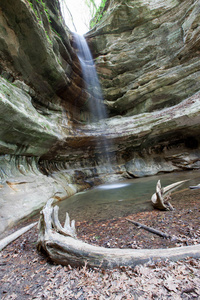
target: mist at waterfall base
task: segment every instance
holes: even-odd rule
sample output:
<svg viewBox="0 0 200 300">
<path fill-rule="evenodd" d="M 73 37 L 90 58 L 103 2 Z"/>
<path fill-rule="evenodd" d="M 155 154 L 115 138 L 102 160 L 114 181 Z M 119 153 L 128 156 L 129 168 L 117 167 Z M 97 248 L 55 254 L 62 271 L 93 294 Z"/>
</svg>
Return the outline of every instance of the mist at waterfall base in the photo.
<svg viewBox="0 0 200 300">
<path fill-rule="evenodd" d="M 104 106 L 103 96 L 96 69 L 92 55 L 86 40 L 83 36 L 76 33 L 73 33 L 75 43 L 74 44 L 74 48 L 77 49 L 77 55 L 81 66 L 83 78 L 86 90 L 88 94 L 88 102 L 90 114 L 90 118 L 89 122 L 98 122 L 98 129 L 100 129 L 102 134 L 96 141 L 96 150 L 100 149 L 101 154 L 102 159 L 103 157 L 102 164 L 107 163 L 111 168 L 111 157 L 109 153 L 109 149 L 111 145 L 109 141 L 107 140 L 105 132 L 106 132 L 105 122 L 103 121 L 108 117 L 105 105 Z"/>
<path fill-rule="evenodd" d="M 134 179 L 129 179 L 124 181 L 101 185 L 90 190 L 76 194 L 64 201 L 58 203 L 59 208 L 59 217 L 62 222 L 65 218 L 66 210 L 69 214 L 70 218 L 80 222 L 85 221 L 89 222 L 93 220 L 99 221 L 102 220 L 107 220 L 120 217 L 124 217 L 138 212 L 147 211 L 152 211 L 153 209 L 151 202 L 151 196 L 155 193 L 157 181 L 160 179 L 163 187 L 178 181 L 189 179 L 190 180 L 177 189 L 174 193 L 187 189 L 191 186 L 199 184 L 200 180 L 200 175 L 199 171 L 193 171 L 176 172 L 172 173 Z M 177 203 L 173 203 L 173 195 L 172 197 L 171 203 L 175 208 Z"/>
</svg>

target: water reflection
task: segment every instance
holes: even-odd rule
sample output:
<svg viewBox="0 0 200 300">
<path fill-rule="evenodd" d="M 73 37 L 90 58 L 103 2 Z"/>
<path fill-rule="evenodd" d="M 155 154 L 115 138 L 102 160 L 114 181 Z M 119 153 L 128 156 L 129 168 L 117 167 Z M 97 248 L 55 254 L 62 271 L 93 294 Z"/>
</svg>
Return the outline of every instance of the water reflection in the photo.
<svg viewBox="0 0 200 300">
<path fill-rule="evenodd" d="M 88 191 L 79 193 L 59 203 L 60 209 L 60 217 L 61 221 L 64 220 L 66 211 L 69 212 L 70 218 L 73 218 L 77 221 L 90 221 L 95 219 L 98 220 L 104 220 L 119 217 L 138 212 L 152 210 L 152 206 L 150 200 L 152 195 L 155 191 L 156 183 L 160 179 L 163 187 L 172 183 L 187 179 L 191 180 L 182 185 L 178 190 L 182 190 L 192 185 L 196 185 L 200 183 L 200 171 L 191 171 L 189 172 L 180 172 L 160 175 L 149 177 L 128 180 L 121 182 L 117 182 L 110 184 L 105 184 L 94 188 Z M 173 205 L 173 198 L 172 203 Z"/>
<path fill-rule="evenodd" d="M 107 190 L 112 189 L 116 189 L 124 187 L 130 185 L 130 183 L 120 183 L 122 182 L 118 183 L 110 184 L 105 185 L 105 184 L 98 187 L 96 188 L 99 189 Z"/>
</svg>

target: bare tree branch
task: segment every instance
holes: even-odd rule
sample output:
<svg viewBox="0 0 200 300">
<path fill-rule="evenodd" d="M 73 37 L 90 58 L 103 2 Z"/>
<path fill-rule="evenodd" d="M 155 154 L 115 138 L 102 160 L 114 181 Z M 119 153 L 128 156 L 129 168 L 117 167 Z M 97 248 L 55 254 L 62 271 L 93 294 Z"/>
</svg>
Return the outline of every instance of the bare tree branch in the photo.
<svg viewBox="0 0 200 300">
<path fill-rule="evenodd" d="M 66 3 L 66 0 L 60 0 L 61 2 L 61 6 L 64 8 L 62 10 L 64 14 L 64 9 L 65 7 L 68 12 L 70 16 L 72 24 L 76 32 L 77 32 L 77 29 L 74 22 L 72 14 Z"/>
</svg>

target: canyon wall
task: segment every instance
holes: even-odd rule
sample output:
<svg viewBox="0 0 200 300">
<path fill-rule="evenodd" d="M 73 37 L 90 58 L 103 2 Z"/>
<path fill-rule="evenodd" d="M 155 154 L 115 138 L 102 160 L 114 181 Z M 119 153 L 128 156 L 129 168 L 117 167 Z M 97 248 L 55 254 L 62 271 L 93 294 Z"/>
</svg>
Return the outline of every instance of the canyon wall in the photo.
<svg viewBox="0 0 200 300">
<path fill-rule="evenodd" d="M 0 201 L 1 213 L 0 233 L 16 222 L 40 208 L 52 196 L 59 201 L 81 190 L 102 182 L 119 178 L 128 178 L 139 177 L 177 170 L 196 169 L 200 167 L 199 135 L 200 125 L 200 96 L 199 81 L 200 77 L 199 48 L 199 1 L 157 0 L 108 1 L 106 11 L 101 21 L 86 36 L 94 57 L 102 87 L 109 116 L 102 127 L 102 121 L 88 125 L 88 93 L 85 89 L 81 71 L 73 41 L 73 35 L 66 26 L 62 18 L 58 0 L 7 0 L 0 4 L 0 106 L 1 111 L 0 124 Z M 108 142 L 112 165 L 104 163 L 101 142 L 105 138 Z"/>
<path fill-rule="evenodd" d="M 88 183 L 80 179 L 80 175 L 73 169 L 71 161 L 76 160 L 77 154 L 73 153 L 74 145 L 70 146 L 68 142 L 69 136 L 70 144 L 74 144 L 73 137 L 80 131 L 77 127 L 83 115 L 88 113 L 84 108 L 84 104 L 87 98 L 83 85 L 80 68 L 76 54 L 72 46 L 72 36 L 62 18 L 58 1 L 35 1 L 19 0 L 13 1 L 1 1 L 0 14 L 0 108 L 1 113 L 0 122 L 0 175 L 1 179 L 0 192 L 0 205 L 1 209 L 0 216 L 0 233 L 4 231 L 7 226 L 11 226 L 16 221 L 39 209 L 52 196 L 59 200 L 87 187 Z M 58 156 L 52 148 L 58 148 L 63 147 L 63 151 L 69 159 L 61 161 L 58 166 Z M 48 152 L 51 153 L 50 158 L 45 158 Z M 60 174 L 59 169 L 68 171 Z"/>
<path fill-rule="evenodd" d="M 105 101 L 111 118 L 110 122 L 114 121 L 119 135 L 123 136 L 123 143 L 117 141 L 117 154 L 125 163 L 126 169 L 131 176 L 153 175 L 159 171 L 182 169 L 192 169 L 199 168 L 199 93 L 200 70 L 199 55 L 199 39 L 200 33 L 199 18 L 200 6 L 199 1 L 186 1 L 170 0 L 164 1 L 152 0 L 112 1 L 107 1 L 108 7 L 100 23 L 87 34 L 87 38 L 94 55 L 99 76 L 103 88 Z M 127 135 L 124 131 L 123 123 L 129 124 L 129 131 Z"/>
</svg>

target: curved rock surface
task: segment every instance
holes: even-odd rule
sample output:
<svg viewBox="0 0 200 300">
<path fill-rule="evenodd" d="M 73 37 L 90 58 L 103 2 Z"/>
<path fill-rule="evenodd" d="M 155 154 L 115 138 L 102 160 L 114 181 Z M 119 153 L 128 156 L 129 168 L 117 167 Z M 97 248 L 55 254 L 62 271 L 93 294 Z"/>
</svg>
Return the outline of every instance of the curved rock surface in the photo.
<svg viewBox="0 0 200 300">
<path fill-rule="evenodd" d="M 187 0 L 183 1 L 173 0 L 160 1 L 152 0 L 134 0 L 130 1 L 111 1 L 107 12 L 98 26 L 87 34 L 91 47 L 95 53 L 97 66 L 104 91 L 105 99 L 112 115 L 133 115 L 143 112 L 148 112 L 172 106 L 192 95 L 199 90 L 199 74 L 200 69 L 199 58 L 199 35 L 200 31 L 199 22 L 199 1 Z"/>
<path fill-rule="evenodd" d="M 64 23 L 57 0 L 34 1 L 30 0 L 2 1 L 0 8 L 0 149 L 0 198 L 1 216 L 0 233 L 17 221 L 38 209 L 51 197 L 62 199 L 102 181 L 125 177 L 139 177 L 177 170 L 192 169 L 199 169 L 200 165 L 199 133 L 200 125 L 200 99 L 199 82 L 200 78 L 199 47 L 199 1 L 186 0 L 182 1 L 174 0 L 159 1 L 155 0 L 108 1 L 107 12 L 100 23 L 92 30 L 87 35 L 96 63 L 110 117 L 103 122 L 87 124 L 89 112 L 87 104 L 88 94 L 85 90 L 79 63 L 73 44 L 73 36 Z M 108 142 L 112 166 L 105 164 L 101 143 L 105 138 Z"/>
</svg>

